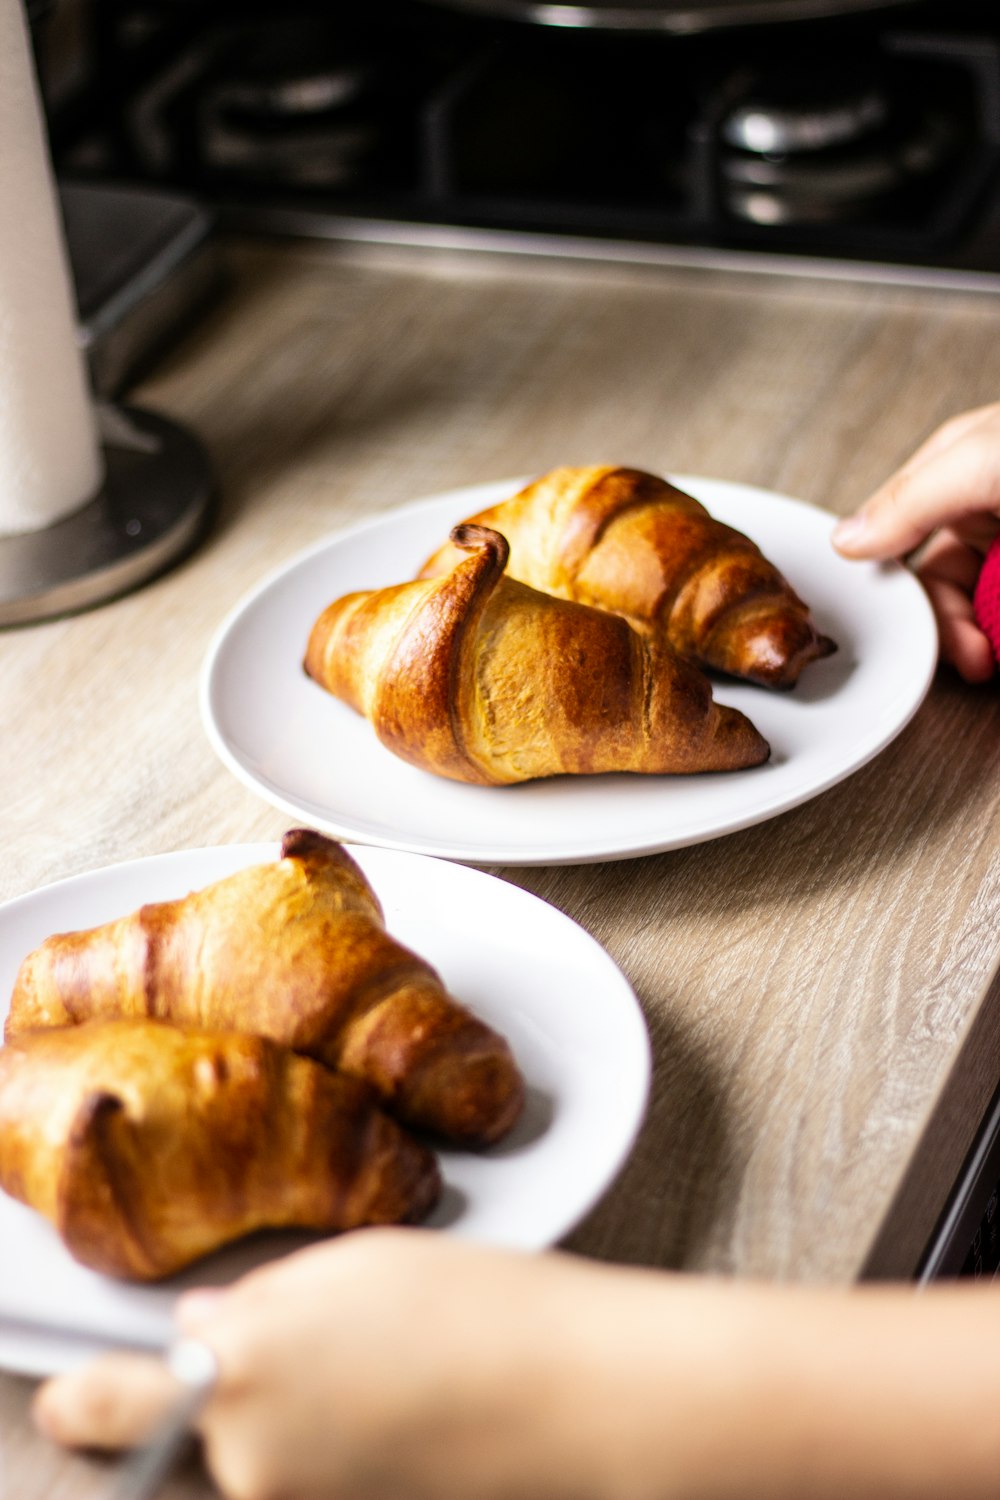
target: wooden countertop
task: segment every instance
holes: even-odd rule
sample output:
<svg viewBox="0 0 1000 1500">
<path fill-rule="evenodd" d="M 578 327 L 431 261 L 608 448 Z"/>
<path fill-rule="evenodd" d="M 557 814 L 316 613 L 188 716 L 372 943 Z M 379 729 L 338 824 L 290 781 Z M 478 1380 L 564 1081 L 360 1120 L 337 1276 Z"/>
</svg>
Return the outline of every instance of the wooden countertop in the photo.
<svg viewBox="0 0 1000 1500">
<path fill-rule="evenodd" d="M 0 900 L 105 863 L 172 849 L 280 836 L 289 820 L 240 786 L 213 755 L 199 722 L 195 683 L 208 639 L 224 613 L 271 568 L 336 528 L 429 493 L 565 463 L 614 462 L 742 480 L 847 512 L 944 417 L 1000 393 L 1000 307 L 983 296 L 708 273 L 586 266 L 434 252 L 253 243 L 227 246 L 232 282 L 224 300 L 132 399 L 186 423 L 209 448 L 222 496 L 215 530 L 188 561 L 138 593 L 78 617 L 0 633 L 5 858 L 0 869 Z M 689 850 L 608 865 L 500 871 L 570 914 L 604 944 L 634 984 L 651 1027 L 656 1073 L 649 1117 L 628 1167 L 569 1245 L 584 1254 L 661 1266 L 776 1278 L 840 1281 L 912 1272 L 1000 1071 L 997 970 L 1000 953 L 1000 863 L 995 844 L 1000 696 L 941 674 L 917 717 L 885 753 L 840 786 L 768 824 Z M 0 1415 L 10 1492 L 22 1500 L 99 1497 L 110 1482 L 106 1464 L 57 1455 L 32 1435 L 25 1416 L 32 1383 L 0 1377 Z M 193 1467 L 164 1493 L 193 1500 L 212 1491 Z"/>
</svg>

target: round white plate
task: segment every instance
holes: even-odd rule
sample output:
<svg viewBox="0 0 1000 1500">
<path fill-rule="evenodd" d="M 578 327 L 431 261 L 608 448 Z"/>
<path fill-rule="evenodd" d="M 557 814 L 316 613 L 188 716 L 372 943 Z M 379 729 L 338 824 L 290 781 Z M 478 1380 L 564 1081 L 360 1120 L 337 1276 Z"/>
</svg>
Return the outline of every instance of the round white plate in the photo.
<svg viewBox="0 0 1000 1500">
<path fill-rule="evenodd" d="M 613 1179 L 631 1148 L 645 1110 L 651 1068 L 645 1023 L 629 984 L 603 948 L 573 921 L 533 895 L 478 870 L 380 849 L 353 849 L 382 903 L 390 932 L 434 964 L 452 992 L 508 1038 L 528 1084 L 526 1113 L 508 1138 L 484 1153 L 440 1150 L 445 1191 L 429 1225 L 488 1243 L 532 1250 L 553 1244 L 579 1222 Z M 242 1271 L 308 1240 L 307 1236 L 268 1233 L 221 1252 L 161 1286 L 141 1286 L 117 1281 L 80 1267 L 41 1217 L 0 1192 L 0 1367 L 35 1375 L 65 1368 L 102 1347 L 125 1344 L 162 1348 L 169 1337 L 172 1304 L 183 1286 L 228 1282 Z M 185 851 L 104 868 L 45 888 L 0 906 L 0 994 L 10 995 L 20 960 L 51 933 L 95 925 L 129 912 L 142 903 L 175 898 L 247 866 L 276 858 L 277 846 L 258 844 Z"/>
<path fill-rule="evenodd" d="M 553 778 L 500 789 L 464 785 L 415 769 L 381 746 L 369 723 L 306 677 L 300 665 L 312 624 L 327 604 L 345 592 L 397 583 L 412 577 L 457 521 L 516 492 L 518 480 L 461 490 L 386 514 L 316 545 L 266 580 L 225 620 L 211 645 L 201 679 L 202 716 L 213 747 L 237 777 L 276 806 L 335 836 L 479 864 L 581 863 L 643 855 L 697 843 L 766 820 L 813 797 L 860 768 L 892 740 L 917 710 L 933 676 L 938 644 L 933 616 L 918 581 L 901 566 L 848 563 L 834 552 L 829 539 L 834 517 L 801 502 L 733 483 L 679 476 L 675 482 L 704 502 L 716 517 L 748 533 L 809 603 L 819 627 L 838 642 L 838 653 L 807 668 L 795 690 L 780 694 L 726 680 L 716 683 L 715 698 L 746 713 L 772 745 L 769 764 L 744 771 L 683 777 L 627 775 Z"/>
</svg>

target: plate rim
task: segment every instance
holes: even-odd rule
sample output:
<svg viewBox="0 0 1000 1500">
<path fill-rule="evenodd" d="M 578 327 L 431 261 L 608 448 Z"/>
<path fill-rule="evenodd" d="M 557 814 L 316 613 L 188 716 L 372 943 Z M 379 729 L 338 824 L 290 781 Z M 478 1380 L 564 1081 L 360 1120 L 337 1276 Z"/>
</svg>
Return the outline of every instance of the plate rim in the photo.
<svg viewBox="0 0 1000 1500">
<path fill-rule="evenodd" d="M 907 727 L 924 703 L 937 670 L 938 634 L 933 610 L 917 578 L 900 563 L 892 560 L 876 565 L 884 572 L 909 580 L 913 587 L 911 598 L 926 631 L 926 655 L 907 710 L 845 768 L 836 766 L 798 791 L 780 796 L 776 805 L 765 803 L 726 820 L 724 825 L 681 838 L 645 837 L 598 848 L 592 844 L 570 848 L 562 841 L 525 849 L 493 843 L 421 842 L 421 836 L 362 828 L 360 821 L 341 820 L 326 809 L 293 798 L 265 777 L 250 770 L 226 741 L 211 705 L 219 659 L 238 621 L 253 610 L 264 594 L 323 552 L 390 523 L 394 518 L 414 516 L 468 496 L 481 508 L 516 493 L 532 475 L 461 486 L 399 504 L 329 532 L 272 569 L 231 607 L 210 638 L 198 677 L 198 704 L 203 729 L 215 754 L 244 787 L 287 815 L 308 820 L 333 837 L 363 845 L 418 854 L 473 866 L 525 867 L 592 864 L 652 856 L 706 843 L 766 823 L 818 797 L 868 765 Z M 836 515 L 816 503 L 739 481 L 670 471 L 664 477 L 697 497 L 699 488 L 707 487 L 735 498 L 751 497 L 769 505 L 778 504 L 836 524 Z"/>
</svg>

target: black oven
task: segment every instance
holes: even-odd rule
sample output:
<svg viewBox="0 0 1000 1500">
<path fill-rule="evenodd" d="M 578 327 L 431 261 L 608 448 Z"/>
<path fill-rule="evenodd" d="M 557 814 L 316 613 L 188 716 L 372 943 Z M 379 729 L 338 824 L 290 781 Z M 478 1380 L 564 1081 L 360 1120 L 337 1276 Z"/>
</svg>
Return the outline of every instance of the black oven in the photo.
<svg viewBox="0 0 1000 1500">
<path fill-rule="evenodd" d="M 40 6 L 37 29 L 56 162 L 63 178 L 159 187 L 192 195 L 236 226 L 320 234 L 766 268 L 793 257 L 803 269 L 824 273 L 980 281 L 1000 274 L 1000 23 L 995 0 L 500 0 L 366 0 L 366 4 L 234 3 L 218 0 L 81 0 L 77 31 L 80 64 L 67 82 L 46 66 L 48 31 L 58 25 L 60 6 Z"/>
</svg>

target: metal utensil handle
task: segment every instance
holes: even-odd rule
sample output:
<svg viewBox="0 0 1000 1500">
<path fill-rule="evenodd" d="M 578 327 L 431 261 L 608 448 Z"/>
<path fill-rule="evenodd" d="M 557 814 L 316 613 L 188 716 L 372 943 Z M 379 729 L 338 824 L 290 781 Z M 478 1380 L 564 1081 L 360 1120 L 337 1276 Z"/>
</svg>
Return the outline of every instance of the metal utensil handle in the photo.
<svg viewBox="0 0 1000 1500">
<path fill-rule="evenodd" d="M 183 1387 L 181 1394 L 147 1444 L 131 1455 L 125 1462 L 110 1500 L 153 1500 L 168 1474 L 190 1440 L 192 1425 L 211 1393 L 219 1371 L 215 1357 L 208 1345 L 196 1340 L 180 1340 L 167 1353 L 167 1366 Z"/>
</svg>

